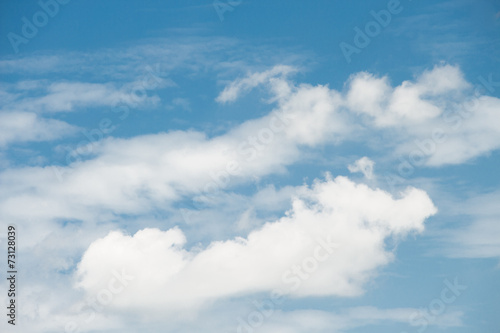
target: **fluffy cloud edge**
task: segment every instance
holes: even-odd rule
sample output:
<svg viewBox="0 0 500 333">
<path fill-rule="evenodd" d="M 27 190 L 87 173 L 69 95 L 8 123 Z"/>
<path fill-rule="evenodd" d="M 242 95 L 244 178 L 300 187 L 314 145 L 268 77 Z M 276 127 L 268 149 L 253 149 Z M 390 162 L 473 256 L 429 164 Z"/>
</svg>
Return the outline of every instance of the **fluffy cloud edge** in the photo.
<svg viewBox="0 0 500 333">
<path fill-rule="evenodd" d="M 144 229 L 131 236 L 115 231 L 91 244 L 80 261 L 76 275 L 78 286 L 90 294 L 98 294 L 110 288 L 124 288 L 115 298 L 113 305 L 122 310 L 133 308 L 142 311 L 193 309 L 215 300 L 259 292 L 269 292 L 277 290 L 290 297 L 323 296 L 351 297 L 361 295 L 365 283 L 376 274 L 377 270 L 390 262 L 395 254 L 385 249 L 385 239 L 394 236 L 402 237 L 409 232 L 423 232 L 425 218 L 436 213 L 436 209 L 425 192 L 411 187 L 397 199 L 382 190 L 370 188 L 363 184 L 357 184 L 344 177 L 315 182 L 311 187 L 302 187 L 293 201 L 293 208 L 281 218 L 249 233 L 247 237 L 214 242 L 203 249 L 185 249 L 186 238 L 178 227 L 163 231 L 156 229 Z M 119 276 L 128 277 L 127 288 L 120 287 Z"/>
</svg>

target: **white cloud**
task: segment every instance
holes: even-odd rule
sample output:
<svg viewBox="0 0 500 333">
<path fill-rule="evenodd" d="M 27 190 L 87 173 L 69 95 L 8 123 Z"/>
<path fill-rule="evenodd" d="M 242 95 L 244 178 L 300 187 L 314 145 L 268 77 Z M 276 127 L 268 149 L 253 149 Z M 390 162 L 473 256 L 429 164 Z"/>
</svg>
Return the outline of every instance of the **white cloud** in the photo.
<svg viewBox="0 0 500 333">
<path fill-rule="evenodd" d="M 351 77 L 346 95 L 346 107 L 354 112 L 365 116 L 364 121 L 372 131 L 386 132 L 394 135 L 396 139 L 394 143 L 397 153 L 414 159 L 418 165 L 439 166 L 449 164 L 458 164 L 500 148 L 500 133 L 494 125 L 500 121 L 500 99 L 481 95 L 479 87 L 471 93 L 471 84 L 467 82 L 459 68 L 448 65 L 440 65 L 419 75 L 414 82 L 406 81 L 395 87 L 390 87 L 388 77 L 377 78 L 369 73 L 360 73 Z"/>
<path fill-rule="evenodd" d="M 57 71 L 61 62 L 61 57 L 54 55 L 48 55 L 42 56 L 38 55 L 34 57 L 29 57 L 13 59 L 9 60 L 0 60 L 0 71 L 3 73 L 19 73 L 20 71 L 24 72 L 37 73 L 42 73 L 48 71 Z"/>
<path fill-rule="evenodd" d="M 424 71 L 418 78 L 416 86 L 417 86 L 422 95 L 436 96 L 455 91 L 459 91 L 465 89 L 470 88 L 470 84 L 466 82 L 463 74 L 458 67 L 449 65 L 439 65 L 430 70 Z"/>
<path fill-rule="evenodd" d="M 133 106 L 140 104 L 149 103 L 155 104 L 159 99 L 156 97 L 147 97 L 147 90 L 140 83 L 132 84 L 122 90 L 111 84 L 107 84 L 76 82 L 57 82 L 49 85 L 44 93 L 42 97 L 28 98 L 24 98 L 20 101 L 16 101 L 16 107 L 23 110 L 42 112 L 64 112 L 73 111 L 77 108 L 106 106 L 110 107 L 122 103 Z"/>
<path fill-rule="evenodd" d="M 0 112 L 0 147 L 6 146 L 10 143 L 15 142 L 40 141 L 45 141 L 58 139 L 64 136 L 75 133 L 76 127 L 70 125 L 65 122 L 57 120 L 43 118 L 34 113 L 26 112 Z"/>
<path fill-rule="evenodd" d="M 500 148 L 500 134 L 494 124 L 499 123 L 500 98 L 482 95 L 483 88 L 477 87 L 473 92 L 471 83 L 466 81 L 463 74 L 458 67 L 444 64 L 423 72 L 412 81 L 404 81 L 399 86 L 391 87 L 388 77 L 377 77 L 369 73 L 363 72 L 351 76 L 343 94 L 324 86 L 291 85 L 286 80 L 274 77 L 286 74 L 292 71 L 278 66 L 265 72 L 252 74 L 229 84 L 218 97 L 218 102 L 226 102 L 235 100 L 244 92 L 258 85 L 264 85 L 274 94 L 282 109 L 292 106 L 297 109 L 304 107 L 309 108 L 310 112 L 301 112 L 301 122 L 295 122 L 293 134 L 302 138 L 304 143 L 312 145 L 364 138 L 374 135 L 385 135 L 395 138 L 385 144 L 395 149 L 396 154 L 408 156 L 417 161 L 418 166 L 440 166 L 448 164 L 459 164 Z M 331 113 L 322 111 L 326 108 L 336 109 L 335 118 L 331 118 Z M 325 127 L 334 127 L 328 136 Z M 318 111 L 311 107 L 315 103 Z M 331 133 L 337 134 L 332 138 Z"/>
<path fill-rule="evenodd" d="M 0 189 L 0 214 L 2 218 L 20 223 L 30 219 L 49 222 L 58 218 L 92 220 L 116 214 L 143 214 L 154 208 L 169 206 L 174 201 L 188 197 L 204 200 L 203 194 L 228 189 L 235 185 L 285 171 L 286 167 L 301 160 L 308 148 L 317 148 L 330 143 L 338 143 L 353 137 L 357 139 L 374 131 L 388 131 L 398 138 L 392 142 L 400 152 L 411 152 L 414 138 L 422 141 L 442 119 L 427 119 L 428 115 L 413 125 L 401 114 L 394 115 L 382 107 L 383 103 L 367 116 L 386 119 L 377 112 L 387 112 L 389 119 L 402 121 L 402 130 L 390 127 L 362 129 L 357 118 L 346 106 L 354 105 L 361 110 L 367 109 L 372 102 L 364 106 L 354 100 L 363 101 L 363 96 L 349 91 L 344 95 L 325 86 L 295 85 L 283 78 L 275 78 L 263 84 L 276 94 L 276 108 L 264 117 L 246 121 L 224 134 L 208 139 L 204 133 L 189 131 L 153 134 L 124 139 L 111 138 L 90 144 L 82 150 L 91 151 L 89 155 L 76 153 L 69 157 L 83 157 L 84 161 L 61 167 L 29 168 L 6 170 L 0 174 L 0 178 L 6 185 Z M 466 119 L 456 133 L 448 133 L 449 140 L 440 144 L 424 142 L 434 154 L 430 154 L 429 164 L 455 163 L 493 149 L 497 146 L 495 123 L 497 98 L 482 96 L 476 106 L 478 114 Z M 438 98 L 431 101 L 440 107 L 439 101 L 463 94 L 452 90 L 466 87 L 457 68 L 443 66 L 424 73 L 409 87 L 417 87 L 421 98 Z M 371 79 L 359 81 L 368 92 L 370 86 L 376 87 L 370 101 L 384 100 L 391 97 L 375 97 L 395 89 L 385 87 L 385 79 Z M 457 143 L 467 129 L 472 137 L 462 144 Z M 45 130 L 39 136 L 46 137 L 58 132 Z M 490 114 L 490 120 L 481 120 L 484 114 Z M 476 142 L 484 137 L 483 145 Z M 454 79 L 441 78 L 444 74 Z M 363 121 L 370 125 L 369 118 Z M 432 89 L 423 87 L 430 84 Z M 489 109 L 480 107 L 490 105 Z M 445 92 L 445 96 L 436 95 Z"/>
<path fill-rule="evenodd" d="M 354 296 L 362 294 L 364 282 L 376 274 L 377 269 L 391 261 L 394 255 L 385 249 L 384 240 L 389 237 L 405 235 L 409 232 L 422 232 L 424 220 L 435 213 L 436 209 L 424 191 L 410 188 L 398 199 L 394 199 L 388 193 L 370 188 L 365 185 L 358 185 L 343 177 L 317 182 L 310 188 L 301 188 L 291 210 L 282 218 L 250 233 L 246 238 L 215 242 L 201 250 L 190 250 L 185 248 L 186 238 L 180 229 L 176 228 L 165 231 L 154 229 L 144 229 L 131 236 L 115 231 L 91 244 L 83 256 L 78 266 L 78 285 L 91 295 L 106 287 L 107 279 L 113 271 L 124 272 L 134 278 L 126 290 L 117 296 L 112 305 L 118 309 L 134 309 L 138 311 L 171 310 L 195 307 L 216 299 L 258 292 L 268 292 L 276 288 L 295 297 L 332 295 L 341 296 Z M 321 262 L 317 259 L 317 269 L 312 273 L 306 259 L 320 254 L 314 251 L 321 246 Z M 294 265 L 303 266 L 302 274 L 295 271 Z"/>
<path fill-rule="evenodd" d="M 439 115 L 464 100 L 462 92 L 467 86 L 457 69 L 448 66 L 436 68 L 420 76 L 415 83 L 407 82 L 395 88 L 389 87 L 387 78 L 379 79 L 364 73 L 352 79 L 350 90 L 343 94 L 325 86 L 295 85 L 281 76 L 287 71 L 278 68 L 229 84 L 223 99 L 229 102 L 257 84 L 266 87 L 275 95 L 276 108 L 266 116 L 247 121 L 220 136 L 208 138 L 201 132 L 181 131 L 121 139 L 110 138 L 90 145 L 92 155 L 85 157 L 86 161 L 57 169 L 64 175 L 59 183 L 51 168 L 29 168 L 6 170 L 0 176 L 4 185 L 0 191 L 1 218 L 23 225 L 36 219 L 39 223 L 25 233 L 26 246 L 35 246 L 45 239 L 47 226 L 53 227 L 57 218 L 101 222 L 120 214 L 145 214 L 153 209 L 162 209 L 177 200 L 217 189 L 226 189 L 235 184 L 282 171 L 285 167 L 299 161 L 308 147 L 313 148 L 351 138 L 361 115 L 367 131 L 396 131 L 403 144 L 397 146 L 400 151 L 408 151 L 414 138 L 423 139 L 441 120 Z M 91 245 L 80 266 L 82 285 L 90 293 L 99 291 L 99 280 L 105 272 L 94 261 L 104 261 L 103 267 L 127 268 L 140 281 L 147 282 L 147 296 L 159 290 L 170 295 L 172 300 L 187 307 L 203 304 L 210 300 L 259 291 L 267 291 L 283 285 L 281 273 L 306 256 L 316 238 L 328 234 L 340 235 L 345 242 L 325 265 L 319 268 L 316 276 L 302 283 L 292 296 L 321 295 L 359 295 L 365 282 L 381 267 L 391 260 L 392 254 L 384 249 L 384 238 L 412 231 L 421 231 L 423 219 L 436 211 L 425 193 L 415 190 L 406 193 L 403 199 L 395 200 L 385 193 L 355 185 L 341 177 L 302 192 L 288 216 L 253 231 L 247 238 L 216 242 L 202 250 L 185 249 L 185 235 L 177 228 L 165 232 L 153 229 L 140 230 L 134 237 L 113 233 Z M 457 128 L 457 134 L 449 133 L 450 139 L 435 149 L 441 153 L 430 157 L 436 164 L 467 159 L 494 148 L 498 144 L 490 138 L 496 113 L 497 98 L 482 96 L 471 109 L 476 111 Z M 122 97 L 116 89 L 105 86 L 71 83 L 51 87 L 51 93 L 37 102 L 47 110 L 67 110 L 84 105 L 114 103 Z M 6 119 L 24 129 L 37 127 L 30 134 L 33 140 L 47 140 L 64 129 L 64 123 L 40 119 L 30 113 L 17 113 Z M 141 301 L 132 284 L 131 289 L 116 299 L 116 306 L 123 308 Z M 251 207 L 239 219 L 242 230 L 261 226 Z M 363 172 L 368 179 L 372 176 L 372 163 L 363 159 L 357 161 L 349 170 Z M 270 260 L 269 252 L 276 244 L 293 252 L 277 253 L 280 265 Z M 269 194 L 253 197 L 256 206 L 266 207 L 265 196 L 277 193 L 268 188 Z M 144 272 L 134 271 L 145 252 L 153 261 L 145 261 Z M 468 130 L 474 147 L 467 143 L 463 146 L 456 141 Z M 123 261 L 108 248 L 121 249 L 131 263 Z M 54 260 L 54 267 L 67 268 L 72 262 Z M 166 268 L 154 264 L 161 260 L 178 263 Z M 493 243 L 480 249 L 481 254 L 497 249 Z M 21 140 L 12 134 L 4 134 L 4 141 Z M 209 283 L 201 284 L 198 276 L 205 276 Z M 102 255 L 102 248 L 109 252 L 108 257 Z M 304 242 L 299 246 L 288 242 L 293 241 Z M 487 121 L 481 120 L 484 113 L 489 115 Z M 146 280 L 155 272 L 157 279 Z M 76 94 L 83 89 L 88 95 Z M 173 303 L 163 304 L 159 305 L 173 307 Z M 403 131 L 394 130 L 401 124 Z M 480 229 L 471 229 L 471 235 Z M 212 270 L 213 264 L 221 270 Z M 183 294 L 193 295 L 182 299 Z M 277 198 L 277 205 L 284 201 Z"/>
<path fill-rule="evenodd" d="M 373 172 L 373 168 L 375 163 L 370 159 L 367 157 L 363 157 L 360 159 L 356 160 L 354 164 L 348 166 L 348 170 L 353 173 L 360 172 L 369 180 L 373 179 L 374 175 Z"/>
<path fill-rule="evenodd" d="M 286 167 L 300 161 L 308 148 L 316 148 L 329 143 L 339 143 L 352 137 L 359 138 L 362 130 L 346 106 L 353 105 L 353 93 L 342 94 L 325 86 L 295 85 L 282 78 L 275 78 L 263 84 L 277 94 L 276 108 L 265 116 L 244 122 L 224 134 L 208 139 L 203 132 L 181 131 L 140 136 L 127 139 L 110 138 L 89 144 L 86 148 L 91 154 L 82 156 L 85 160 L 64 167 L 30 168 L 7 170 L 0 174 L 0 178 L 6 185 L 0 191 L 0 213 L 2 218 L 21 223 L 25 220 L 34 219 L 49 221 L 57 218 L 100 219 L 104 216 L 116 214 L 143 214 L 156 207 L 164 207 L 179 199 L 224 189 L 272 174 L 284 172 Z M 491 103 L 491 108 L 477 108 L 477 112 L 491 114 L 490 122 L 480 120 L 483 115 L 471 116 L 454 135 L 449 134 L 449 140 L 433 147 L 438 152 L 430 156 L 429 163 L 457 162 L 496 147 L 494 130 L 495 104 L 499 100 L 492 97 L 481 97 L 481 103 Z M 455 94 L 452 89 L 462 89 L 465 85 L 457 69 L 449 67 L 437 67 L 425 73 L 412 86 L 429 95 L 445 92 Z M 440 119 L 427 120 L 428 114 L 419 123 L 409 126 L 405 115 L 390 115 L 390 119 L 406 119 L 402 124 L 402 130 L 392 129 L 364 129 L 365 135 L 372 131 L 396 131 L 398 139 L 392 141 L 401 152 L 412 150 L 412 139 L 420 139 L 432 131 L 432 126 L 440 123 Z M 459 132 L 470 128 L 471 141 L 458 146 Z M 366 89 L 372 85 L 379 86 L 385 84 L 371 79 L 363 83 Z M 420 86 L 434 82 L 436 93 Z M 377 112 L 392 112 L 380 107 L 370 117 L 380 117 Z M 471 146 L 484 135 L 485 144 Z M 444 74 L 451 76 L 454 80 L 438 79 Z M 376 91 L 393 91 L 388 88 L 377 88 Z M 358 99 L 363 100 L 363 96 L 359 94 Z"/>
<path fill-rule="evenodd" d="M 371 74 L 364 72 L 352 76 L 348 82 L 348 90 L 345 98 L 348 107 L 352 112 L 369 115 L 375 118 L 376 123 L 380 123 L 382 124 L 386 122 L 383 117 L 386 104 L 386 96 L 392 92 L 387 77 L 377 78 Z"/>
<path fill-rule="evenodd" d="M 54 140 L 76 132 L 77 127 L 59 120 L 41 117 L 39 113 L 48 112 L 65 112 L 88 107 L 110 107 L 122 104 L 132 107 L 149 104 L 154 106 L 158 101 L 158 96 L 148 96 L 147 91 L 152 87 L 141 81 L 133 82 L 118 89 L 112 84 L 105 84 L 74 82 L 59 82 L 51 83 L 46 80 L 30 80 L 28 81 L 20 81 L 15 84 L 3 84 L 0 93 L 1 100 L 0 121 L 0 146 L 5 146 L 14 142 L 45 141 Z M 161 86 L 165 82 L 161 81 L 156 86 Z"/>
<path fill-rule="evenodd" d="M 252 204 L 256 207 L 263 210 L 274 211 L 283 211 L 287 209 L 283 209 L 288 206 L 290 198 L 295 194 L 296 188 L 288 186 L 278 189 L 273 185 L 269 185 L 261 189 L 252 196 Z"/>
<path fill-rule="evenodd" d="M 423 73 L 417 78 L 416 82 L 404 81 L 399 86 L 392 88 L 387 77 L 377 78 L 368 73 L 361 73 L 353 75 L 350 79 L 347 97 L 347 105 L 353 111 L 370 115 L 373 119 L 374 125 L 383 128 L 402 125 L 415 126 L 440 116 L 442 112 L 438 99 L 451 92 L 459 92 L 469 87 L 462 74 L 458 68 L 448 65 L 434 67 L 432 70 Z"/>
<path fill-rule="evenodd" d="M 323 86 L 314 87 L 305 85 L 297 87 L 286 81 L 279 79 L 281 86 L 288 86 L 289 94 L 279 99 L 277 108 L 265 116 L 245 122 L 222 135 L 208 139 L 203 132 L 181 131 L 140 136 L 127 139 L 112 138 L 92 143 L 68 156 L 71 162 L 83 156 L 84 161 L 62 167 L 26 168 L 5 171 L 0 176 L 9 186 L 0 189 L 0 213 L 3 217 L 21 223 L 24 219 L 36 218 L 48 221 L 55 218 L 74 218 L 79 219 L 96 218 L 107 211 L 119 214 L 140 214 L 165 204 L 188 196 L 212 192 L 221 189 L 227 189 L 242 182 L 284 171 L 284 167 L 301 159 L 301 150 L 308 146 L 315 146 L 324 142 L 341 140 L 348 129 L 344 124 L 345 115 L 336 108 L 340 97 Z M 19 207 L 32 207 L 32 210 L 24 210 Z M 37 190 L 25 192 L 29 187 Z"/>
<path fill-rule="evenodd" d="M 268 83 L 277 77 L 286 77 L 287 75 L 296 71 L 296 69 L 290 66 L 279 65 L 274 67 L 271 69 L 263 72 L 250 74 L 243 78 L 236 80 L 227 85 L 217 98 L 216 100 L 221 103 L 225 103 L 234 101 L 240 97 L 243 93 L 247 92 L 256 87 L 263 84 Z"/>
<path fill-rule="evenodd" d="M 114 222 L 120 214 L 144 215 L 156 210 L 167 211 L 172 203 L 185 197 L 201 201 L 209 200 L 202 195 L 205 190 L 228 189 L 233 185 L 285 171 L 286 167 L 300 161 L 309 149 L 370 135 L 378 131 L 397 135 L 394 143 L 399 152 L 411 152 L 414 139 L 424 140 L 444 121 L 445 125 L 452 125 L 446 142 L 436 145 L 436 154 L 430 154 L 429 165 L 440 165 L 468 160 L 498 147 L 496 124 L 498 98 L 484 96 L 474 99 L 469 119 L 462 117 L 461 123 L 449 122 L 442 115 L 465 102 L 467 85 L 457 67 L 443 66 L 424 73 L 414 81 L 392 88 L 387 78 L 380 79 L 365 73 L 353 78 L 345 94 L 324 86 L 296 85 L 285 79 L 285 71 L 279 68 L 255 74 L 229 85 L 219 97 L 230 102 L 258 84 L 266 88 L 274 95 L 275 109 L 261 118 L 246 121 L 222 135 L 209 138 L 202 132 L 180 131 L 120 139 L 113 138 L 90 144 L 91 153 L 81 162 L 57 169 L 62 175 L 62 182 L 58 181 L 51 168 L 5 169 L 0 175 L 0 218 L 27 227 L 22 237 L 26 247 L 40 249 L 51 237 L 48 233 L 56 228 L 58 219 L 81 219 L 83 225 Z M 145 229 L 131 236 L 115 232 L 95 242 L 89 247 L 80 267 L 82 285 L 88 293 L 99 292 L 107 268 L 124 268 L 139 281 L 146 282 L 146 298 L 139 298 L 140 288 L 131 283 L 131 288 L 117 297 L 114 306 L 123 309 L 149 299 L 152 305 L 177 306 L 169 301 L 190 307 L 216 299 L 291 286 L 281 280 L 281 273 L 308 256 L 317 237 L 333 233 L 342 238 L 334 256 L 298 289 L 291 296 L 324 295 L 359 295 L 368 279 L 392 259 L 392 253 L 384 249 L 384 238 L 422 230 L 424 219 L 436 211 L 425 192 L 412 189 L 397 201 L 381 191 L 354 184 L 343 177 L 316 184 L 312 189 L 303 189 L 288 216 L 262 226 L 263 221 L 253 213 L 258 209 L 276 212 L 296 189 L 288 187 L 278 190 L 269 186 L 247 200 L 253 205 L 240 214 L 241 231 L 257 228 L 246 237 L 215 242 L 203 249 L 187 248 L 185 234 L 175 227 L 164 232 L 156 229 Z M 52 87 L 51 94 L 37 101 L 45 110 L 60 111 L 97 103 L 111 104 L 123 97 L 115 86 L 73 83 Z M 463 256 L 497 256 L 498 247 L 493 236 L 498 232 L 493 219 L 486 218 L 456 238 L 475 249 L 464 251 Z M 25 112 L 6 114 L 6 119 L 29 135 L 29 140 L 48 140 L 61 134 L 66 124 L 52 120 L 46 120 Z M 350 171 L 362 171 L 369 180 L 373 171 L 371 161 L 361 159 L 351 166 Z M 73 263 L 62 255 L 47 264 L 56 269 L 69 269 Z M 78 235 L 67 233 L 68 242 L 82 245 Z M 7 131 L 2 139 L 6 142 L 22 139 Z M 237 162 L 238 171 L 231 175 L 228 169 L 231 162 Z M 162 266 L 157 262 L 172 262 L 178 265 Z M 159 291 L 167 296 L 160 299 L 154 293 Z M 269 251 L 281 260 L 277 265 Z M 208 220 L 202 213 L 197 222 Z M 66 244 L 56 255 L 73 244 Z M 480 230 L 487 226 L 488 236 Z M 218 216 L 229 214 L 221 209 Z M 294 329 L 286 324 L 282 329 Z M 293 250 L 279 252 L 280 248 Z M 82 90 L 89 94 L 80 96 Z"/>
</svg>

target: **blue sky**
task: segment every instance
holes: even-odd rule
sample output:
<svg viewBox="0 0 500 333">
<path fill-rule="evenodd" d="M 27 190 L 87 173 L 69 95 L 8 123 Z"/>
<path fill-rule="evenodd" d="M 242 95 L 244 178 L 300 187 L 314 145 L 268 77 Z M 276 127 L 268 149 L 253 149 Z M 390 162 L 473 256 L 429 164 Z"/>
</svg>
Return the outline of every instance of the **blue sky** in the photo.
<svg viewBox="0 0 500 333">
<path fill-rule="evenodd" d="M 491 332 L 498 330 L 500 303 L 500 175 L 500 86 L 499 57 L 500 2 L 494 1 L 271 1 L 221 0 L 214 1 L 10 1 L 0 3 L 0 212 L 2 249 L 7 247 L 7 226 L 15 225 L 18 233 L 18 286 L 16 327 L 2 319 L 2 331 L 11 332 L 305 332 Z M 0 283 L 2 305 L 9 303 L 6 280 Z"/>
</svg>

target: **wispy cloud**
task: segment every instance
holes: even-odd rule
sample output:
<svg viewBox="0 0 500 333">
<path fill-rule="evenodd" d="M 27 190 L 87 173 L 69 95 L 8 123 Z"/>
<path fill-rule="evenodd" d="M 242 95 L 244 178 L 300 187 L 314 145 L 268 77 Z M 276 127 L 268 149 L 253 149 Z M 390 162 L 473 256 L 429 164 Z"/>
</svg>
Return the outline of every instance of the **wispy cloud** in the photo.
<svg viewBox="0 0 500 333">
<path fill-rule="evenodd" d="M 273 78 L 286 78 L 288 74 L 296 72 L 297 69 L 289 66 L 276 66 L 269 70 L 259 73 L 253 73 L 249 75 L 244 78 L 236 80 L 232 82 L 227 86 L 224 89 L 219 95 L 216 100 L 221 103 L 225 103 L 234 101 L 242 96 L 241 95 L 260 85 L 270 83 Z"/>
<path fill-rule="evenodd" d="M 460 229 L 448 230 L 443 231 L 446 235 L 440 238 L 446 245 L 445 250 L 447 255 L 452 257 L 471 258 L 500 258 L 500 209 L 498 205 L 500 201 L 500 190 L 483 194 L 477 194 L 466 200 L 459 202 L 457 198 L 453 202 L 454 209 L 451 213 L 455 216 L 460 216 L 465 217 L 465 221 Z"/>
<path fill-rule="evenodd" d="M 62 121 L 41 118 L 41 117 L 34 113 L 24 112 L 2 112 L 0 115 L 0 148 L 5 146 L 13 142 L 42 141 L 48 141 L 58 139 L 65 136 L 73 134 L 77 131 L 77 127 L 68 124 Z"/>
</svg>

